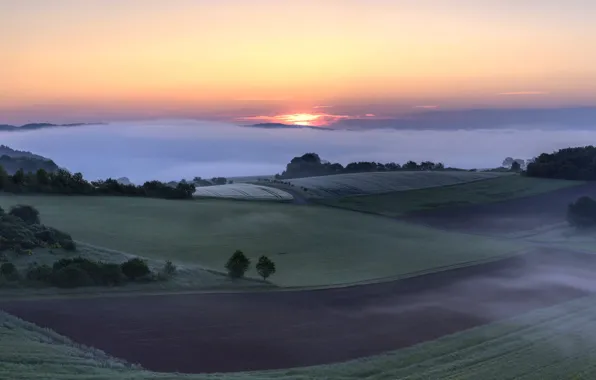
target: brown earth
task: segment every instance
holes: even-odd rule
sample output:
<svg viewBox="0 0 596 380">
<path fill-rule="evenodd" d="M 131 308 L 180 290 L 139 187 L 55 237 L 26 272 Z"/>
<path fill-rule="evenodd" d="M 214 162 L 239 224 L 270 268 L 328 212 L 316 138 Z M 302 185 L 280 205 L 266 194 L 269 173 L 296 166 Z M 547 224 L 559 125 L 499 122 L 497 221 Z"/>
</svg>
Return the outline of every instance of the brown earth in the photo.
<svg viewBox="0 0 596 380">
<path fill-rule="evenodd" d="M 500 261 L 425 275 L 401 281 L 325 290 L 222 294 L 167 295 L 83 299 L 37 300 L 0 302 L 0 307 L 10 313 L 70 337 L 80 343 L 96 347 L 116 356 L 156 371 L 203 372 L 216 372 L 285 368 L 343 361 L 396 349 L 490 322 L 593 293 L 596 289 L 596 256 L 564 252 L 542 251 Z"/>
<path fill-rule="evenodd" d="M 596 198 L 596 183 L 592 183 L 561 189 L 547 193 L 494 203 L 463 206 L 434 210 L 412 212 L 405 216 L 405 220 L 438 228 L 466 232 L 495 234 L 516 232 L 522 230 L 529 230 L 559 223 L 565 221 L 568 204 L 583 196 L 590 196 Z"/>
</svg>

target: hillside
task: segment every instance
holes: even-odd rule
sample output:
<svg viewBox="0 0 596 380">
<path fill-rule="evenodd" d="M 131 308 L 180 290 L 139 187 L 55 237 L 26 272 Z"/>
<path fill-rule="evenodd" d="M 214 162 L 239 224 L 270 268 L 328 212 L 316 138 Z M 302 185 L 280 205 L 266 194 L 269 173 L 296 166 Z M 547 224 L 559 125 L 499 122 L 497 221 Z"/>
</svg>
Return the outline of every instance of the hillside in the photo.
<svg viewBox="0 0 596 380">
<path fill-rule="evenodd" d="M 0 124 L 0 131 L 15 132 L 43 129 L 47 128 L 62 127 L 73 127 L 89 125 L 95 125 L 103 123 L 77 123 L 63 124 L 41 123 L 31 123 L 18 126 L 6 124 Z"/>
<path fill-rule="evenodd" d="M 14 174 L 17 170 L 21 169 L 25 172 L 34 172 L 42 168 L 48 172 L 54 172 L 60 168 L 51 159 L 25 151 L 16 150 L 4 145 L 0 145 L 0 165 L 5 169 L 8 174 Z"/>
</svg>

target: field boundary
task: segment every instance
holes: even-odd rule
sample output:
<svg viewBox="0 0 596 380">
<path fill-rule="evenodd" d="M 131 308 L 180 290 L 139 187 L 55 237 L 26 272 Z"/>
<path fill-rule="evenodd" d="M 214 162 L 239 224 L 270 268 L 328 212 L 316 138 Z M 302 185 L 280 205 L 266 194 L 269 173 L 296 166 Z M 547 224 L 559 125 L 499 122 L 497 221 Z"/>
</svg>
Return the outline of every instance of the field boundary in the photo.
<svg viewBox="0 0 596 380">
<path fill-rule="evenodd" d="M 57 293 L 49 295 L 32 294 L 28 295 L 6 295 L 1 299 L 9 301 L 44 299 L 83 299 L 102 298 L 158 296 L 167 295 L 220 294 L 240 294 L 294 292 L 311 292 L 338 289 L 354 288 L 362 286 L 396 282 L 422 276 L 431 275 L 443 272 L 496 262 L 526 255 L 535 251 L 537 247 L 531 247 L 510 252 L 509 254 L 477 260 L 469 261 L 406 273 L 401 275 L 390 276 L 373 279 L 347 283 L 329 285 L 309 286 L 294 286 L 282 287 L 269 283 L 265 283 L 273 287 L 253 288 L 222 288 L 178 290 L 154 290 L 146 291 L 142 289 L 109 292 L 69 293 Z M 578 250 L 577 252 L 583 254 L 589 254 Z"/>
</svg>

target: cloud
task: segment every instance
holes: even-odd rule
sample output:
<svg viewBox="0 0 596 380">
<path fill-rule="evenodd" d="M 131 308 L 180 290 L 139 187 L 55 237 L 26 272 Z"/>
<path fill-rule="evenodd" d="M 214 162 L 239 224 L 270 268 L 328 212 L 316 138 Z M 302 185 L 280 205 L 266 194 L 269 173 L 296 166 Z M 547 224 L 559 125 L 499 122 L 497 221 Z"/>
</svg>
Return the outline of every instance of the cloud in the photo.
<svg viewBox="0 0 596 380">
<path fill-rule="evenodd" d="M 364 117 L 375 117 L 375 114 L 370 113 L 368 113 L 364 115 L 366 116 Z"/>
<path fill-rule="evenodd" d="M 80 171 L 89 179 L 126 176 L 136 183 L 151 179 L 173 180 L 195 177 L 262 175 L 280 173 L 293 157 L 308 152 L 317 152 L 326 160 L 345 164 L 353 161 L 370 160 L 385 162 L 398 162 L 430 160 L 443 162 L 447 165 L 467 168 L 478 167 L 496 167 L 507 156 L 528 158 L 563 147 L 585 145 L 585 141 L 596 141 L 596 131 L 578 130 L 546 130 L 536 134 L 536 130 L 508 128 L 493 130 L 404 130 L 384 129 L 361 131 L 336 130 L 332 132 L 313 129 L 270 129 L 250 128 L 224 123 L 190 120 L 161 120 L 157 121 L 122 122 L 74 128 L 57 128 L 30 132 L 0 133 L 1 142 L 16 149 L 27 150 L 49 157 L 73 172 Z"/>
<path fill-rule="evenodd" d="M 331 108 L 334 106 L 330 105 L 317 105 L 312 108 L 318 109 L 325 108 Z"/>
<path fill-rule="evenodd" d="M 507 92 L 499 93 L 499 95 L 544 95 L 549 94 L 548 92 L 536 91 L 519 91 L 515 92 Z"/>
<path fill-rule="evenodd" d="M 439 107 L 438 105 L 416 105 L 418 106 L 414 106 L 414 108 L 425 109 L 435 109 Z"/>
</svg>

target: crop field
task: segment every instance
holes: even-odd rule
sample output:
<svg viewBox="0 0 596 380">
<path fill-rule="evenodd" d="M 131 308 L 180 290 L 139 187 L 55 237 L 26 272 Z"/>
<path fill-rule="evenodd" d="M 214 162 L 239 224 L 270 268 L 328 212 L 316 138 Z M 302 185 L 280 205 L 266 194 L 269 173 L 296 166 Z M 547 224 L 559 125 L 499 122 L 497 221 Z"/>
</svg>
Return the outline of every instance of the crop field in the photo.
<svg viewBox="0 0 596 380">
<path fill-rule="evenodd" d="M 303 349 L 307 357 L 318 358 L 320 353 L 328 359 L 340 352 L 353 356 L 361 355 L 369 345 L 361 339 L 384 341 L 399 347 L 411 339 L 429 337 L 449 325 L 462 331 L 374 356 L 331 364 L 288 369 L 220 374 L 181 375 L 150 372 L 109 356 L 101 351 L 76 344 L 69 339 L 0 311 L 0 378 L 20 380 L 33 378 L 62 380 L 79 378 L 92 379 L 235 379 L 240 380 L 273 379 L 301 380 L 325 378 L 342 379 L 430 379 L 485 380 L 520 379 L 530 380 L 593 379 L 596 375 L 595 347 L 596 298 L 587 285 L 596 262 L 583 256 L 557 276 L 545 276 L 546 272 L 557 271 L 565 260 L 566 254 L 552 256 L 550 264 L 540 260 L 520 271 L 520 262 L 511 261 L 509 268 L 498 266 L 478 277 L 468 275 L 454 284 L 449 282 L 447 273 L 428 275 L 428 279 L 411 279 L 416 285 L 376 284 L 362 287 L 311 292 L 289 292 L 287 297 L 279 293 L 218 296 L 135 297 L 130 299 L 99 300 L 41 300 L 34 302 L 9 304 L 6 309 L 30 315 L 33 321 L 48 321 L 79 336 L 94 336 L 130 358 L 149 352 L 162 352 L 154 360 L 144 359 L 150 366 L 170 360 L 181 365 L 179 353 L 195 366 L 202 363 L 207 372 L 217 356 L 227 368 L 249 364 L 259 357 L 273 363 L 303 360 L 303 356 L 291 355 L 292 350 Z M 203 328 L 192 334 L 182 324 L 194 323 L 201 326 L 207 310 L 216 319 L 207 331 Z M 248 311 L 240 321 L 229 311 L 231 307 L 240 307 Z M 164 336 L 163 324 L 168 317 L 179 320 Z M 186 307 L 176 317 L 172 317 L 173 307 L 185 298 Z M 98 317 L 111 326 L 110 331 L 97 331 Z M 325 315 L 324 320 L 312 319 L 305 325 L 303 318 L 309 314 Z M 440 277 L 432 283 L 442 289 L 437 292 L 425 283 L 430 277 Z M 580 275 L 583 285 L 569 281 L 572 272 Z M 117 327 L 125 329 L 121 339 L 113 338 Z M 178 347 L 193 340 L 193 351 Z M 148 314 L 139 308 L 143 303 L 154 311 Z M 292 339 L 275 339 L 285 334 L 298 334 Z M 255 342 L 251 339 L 269 340 L 270 347 Z M 255 310 L 261 310 L 261 318 L 252 319 Z M 173 330 L 185 333 L 172 340 Z M 261 333 L 264 325 L 271 326 L 266 335 Z M 459 272 L 475 272 L 474 268 L 464 268 Z M 340 346 L 330 337 L 335 329 L 334 339 L 342 341 Z M 241 323 L 251 325 L 251 329 L 242 329 Z M 197 304 L 210 306 L 197 309 Z"/>
<path fill-rule="evenodd" d="M 584 182 L 550 179 L 530 178 L 517 175 L 507 175 L 492 179 L 448 186 L 396 192 L 374 195 L 324 199 L 319 201 L 324 204 L 359 211 L 369 212 L 393 217 L 400 216 L 409 212 L 418 211 L 427 211 L 445 208 L 467 206 L 477 204 L 490 203 L 531 196 L 580 185 Z"/>
<path fill-rule="evenodd" d="M 512 199 L 496 203 L 476 204 L 465 206 L 432 210 L 425 210 L 408 213 L 403 219 L 412 222 L 420 223 L 444 230 L 483 234 L 504 237 L 520 237 L 529 236 L 538 231 L 545 232 L 552 228 L 558 229 L 565 222 L 568 205 L 582 196 L 593 196 L 596 192 L 596 183 L 591 182 L 574 186 L 570 186 L 544 193 L 522 198 Z"/>
<path fill-rule="evenodd" d="M 275 284 L 283 286 L 308 286 L 342 284 L 410 274 L 442 267 L 502 257 L 524 248 L 521 243 L 438 231 L 424 227 L 385 219 L 380 217 L 320 206 L 301 206 L 279 203 L 259 203 L 216 200 L 175 201 L 153 199 L 109 197 L 17 196 L 1 196 L 0 205 L 5 208 L 17 203 L 32 204 L 40 210 L 42 222 L 71 233 L 75 239 L 98 246 L 159 260 L 165 260 L 198 265 L 215 270 L 223 270 L 225 262 L 234 251 L 240 249 L 255 261 L 261 255 L 268 255 L 277 265 L 277 272 L 271 279 Z M 247 275 L 256 277 L 256 273 L 251 270 Z"/>
<path fill-rule="evenodd" d="M 310 196 L 323 198 L 386 193 L 393 192 L 452 185 L 512 175 L 508 173 L 486 172 L 448 171 L 402 171 L 398 172 L 380 172 L 364 173 L 342 174 L 284 180 L 299 188 L 307 188 Z"/>
<path fill-rule="evenodd" d="M 276 188 L 246 183 L 233 183 L 235 184 L 218 185 L 214 186 L 200 187 L 197 188 L 194 194 L 195 197 L 223 198 L 247 200 L 263 200 L 286 201 L 290 201 L 294 198 L 292 195 L 282 190 Z"/>
</svg>

